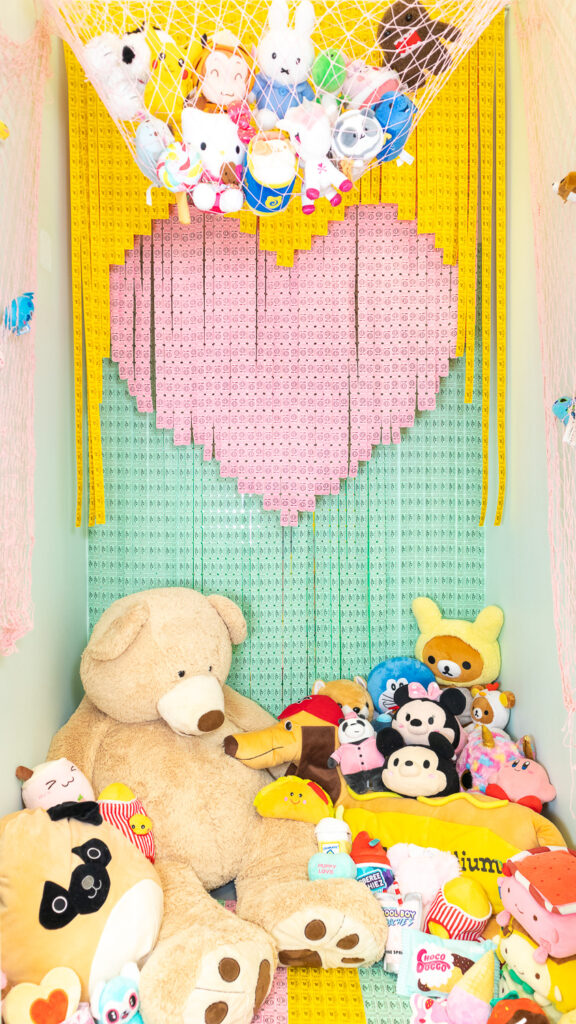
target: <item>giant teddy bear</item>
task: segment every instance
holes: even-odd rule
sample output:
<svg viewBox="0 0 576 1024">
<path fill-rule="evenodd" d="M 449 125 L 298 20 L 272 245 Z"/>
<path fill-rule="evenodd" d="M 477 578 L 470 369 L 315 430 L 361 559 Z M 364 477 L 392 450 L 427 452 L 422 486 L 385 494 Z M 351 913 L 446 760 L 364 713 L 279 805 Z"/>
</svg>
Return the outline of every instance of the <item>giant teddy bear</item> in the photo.
<svg viewBox="0 0 576 1024">
<path fill-rule="evenodd" d="M 144 966 L 141 979 L 142 1012 L 147 1024 L 245 1024 L 267 996 L 276 964 L 351 967 L 372 963 L 382 956 L 386 938 L 385 918 L 368 889 L 351 880 L 307 881 L 307 861 L 315 850 L 313 826 L 300 822 L 260 818 L 253 809 L 254 796 L 270 778 L 269 772 L 252 770 L 225 754 L 223 744 L 227 734 L 265 728 L 275 720 L 255 703 L 225 685 L 231 665 L 232 646 L 245 640 L 246 624 L 240 609 L 229 599 L 217 595 L 206 597 L 191 589 L 171 588 L 141 592 L 115 602 L 96 624 L 80 665 L 86 697 L 52 742 L 50 758 L 69 757 L 90 779 L 96 793 L 113 782 L 125 782 L 141 799 L 154 823 L 157 869 L 164 887 L 165 913 L 158 944 Z M 234 915 L 211 897 L 208 891 L 235 879 L 238 911 Z"/>
</svg>

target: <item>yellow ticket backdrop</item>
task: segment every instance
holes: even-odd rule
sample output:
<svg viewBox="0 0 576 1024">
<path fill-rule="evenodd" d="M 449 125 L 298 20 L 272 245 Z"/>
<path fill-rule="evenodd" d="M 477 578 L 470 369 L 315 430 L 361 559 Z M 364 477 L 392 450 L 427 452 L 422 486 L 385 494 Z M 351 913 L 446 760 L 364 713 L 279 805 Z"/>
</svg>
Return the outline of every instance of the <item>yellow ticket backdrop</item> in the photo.
<svg viewBox="0 0 576 1024">
<path fill-rule="evenodd" d="M 481 381 L 483 409 L 483 481 L 480 523 L 484 524 L 488 495 L 488 444 L 492 337 L 494 333 L 497 365 L 496 388 L 499 481 L 495 522 L 501 522 L 506 475 L 504 438 L 506 293 L 504 12 L 498 14 L 431 102 L 406 146 L 415 159 L 413 164 L 388 163 L 367 173 L 336 209 L 322 199 L 312 215 L 304 216 L 296 200 L 282 213 L 260 219 L 248 212 L 238 214 L 240 232 L 258 234 L 259 248 L 276 253 L 279 265 L 292 266 L 298 250 L 311 249 L 314 236 L 327 234 L 329 222 L 343 220 L 350 205 L 396 203 L 400 220 L 416 220 L 419 233 L 432 233 L 446 263 L 459 266 L 457 355 L 466 357 L 465 402 L 473 401 L 477 300 L 481 311 L 482 342 Z M 84 467 L 83 409 L 84 373 L 87 410 L 89 489 L 89 526 L 105 522 L 104 478 L 100 428 L 100 407 L 102 400 L 102 359 L 110 355 L 109 266 L 122 263 L 136 236 L 150 233 L 154 219 L 169 217 L 173 195 L 154 188 L 151 206 L 145 197 L 150 183 L 139 170 L 128 147 L 71 50 L 67 47 L 69 106 L 76 431 L 77 493 L 76 523 L 81 523 Z M 482 243 L 480 293 L 477 297 L 477 244 Z"/>
</svg>

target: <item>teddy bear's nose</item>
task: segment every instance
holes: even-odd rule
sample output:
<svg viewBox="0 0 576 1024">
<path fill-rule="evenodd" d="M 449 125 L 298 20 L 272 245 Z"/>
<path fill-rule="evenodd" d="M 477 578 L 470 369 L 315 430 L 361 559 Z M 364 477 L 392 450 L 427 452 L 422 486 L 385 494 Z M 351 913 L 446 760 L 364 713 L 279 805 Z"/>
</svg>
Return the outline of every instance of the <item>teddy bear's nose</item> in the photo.
<svg viewBox="0 0 576 1024">
<path fill-rule="evenodd" d="M 224 749 L 226 754 L 233 757 L 236 753 L 238 749 L 238 743 L 233 735 L 227 735 L 224 740 Z"/>
<path fill-rule="evenodd" d="M 202 715 L 198 722 L 198 727 L 201 732 L 209 732 L 217 729 L 224 723 L 224 714 L 219 710 L 212 710 Z"/>
</svg>

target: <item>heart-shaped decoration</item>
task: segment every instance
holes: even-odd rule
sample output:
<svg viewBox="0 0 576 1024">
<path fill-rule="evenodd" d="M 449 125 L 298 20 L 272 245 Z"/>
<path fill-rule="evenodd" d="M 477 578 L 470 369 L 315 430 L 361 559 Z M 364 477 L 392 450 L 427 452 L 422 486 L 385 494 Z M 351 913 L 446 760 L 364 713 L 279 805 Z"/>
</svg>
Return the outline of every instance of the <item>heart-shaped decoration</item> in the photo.
<svg viewBox="0 0 576 1024">
<path fill-rule="evenodd" d="M 29 983 L 18 984 L 11 990 L 3 1001 L 2 1010 L 5 1024 L 61 1024 L 78 1011 L 81 995 L 81 983 L 75 972 L 68 967 L 58 967 L 47 973 L 39 984 Z"/>
<path fill-rule="evenodd" d="M 61 1024 L 67 1019 L 69 1002 L 67 994 L 61 989 L 55 989 L 49 993 L 47 999 L 42 998 L 36 999 L 30 1008 L 30 1017 L 34 1024 Z"/>
</svg>

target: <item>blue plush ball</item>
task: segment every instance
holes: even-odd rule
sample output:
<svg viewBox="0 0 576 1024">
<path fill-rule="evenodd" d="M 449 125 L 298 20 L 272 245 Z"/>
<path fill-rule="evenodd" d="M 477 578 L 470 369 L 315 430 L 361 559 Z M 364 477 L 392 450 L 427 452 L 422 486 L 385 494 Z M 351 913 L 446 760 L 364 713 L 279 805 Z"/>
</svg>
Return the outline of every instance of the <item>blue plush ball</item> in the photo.
<svg viewBox="0 0 576 1024">
<path fill-rule="evenodd" d="M 415 682 L 420 684 L 427 690 L 430 684 L 436 680 L 432 671 L 420 661 L 413 657 L 395 657 L 383 661 L 373 668 L 368 677 L 367 683 L 369 692 L 380 720 L 385 720 L 396 706 L 394 696 L 396 691 L 400 686 Z"/>
</svg>

